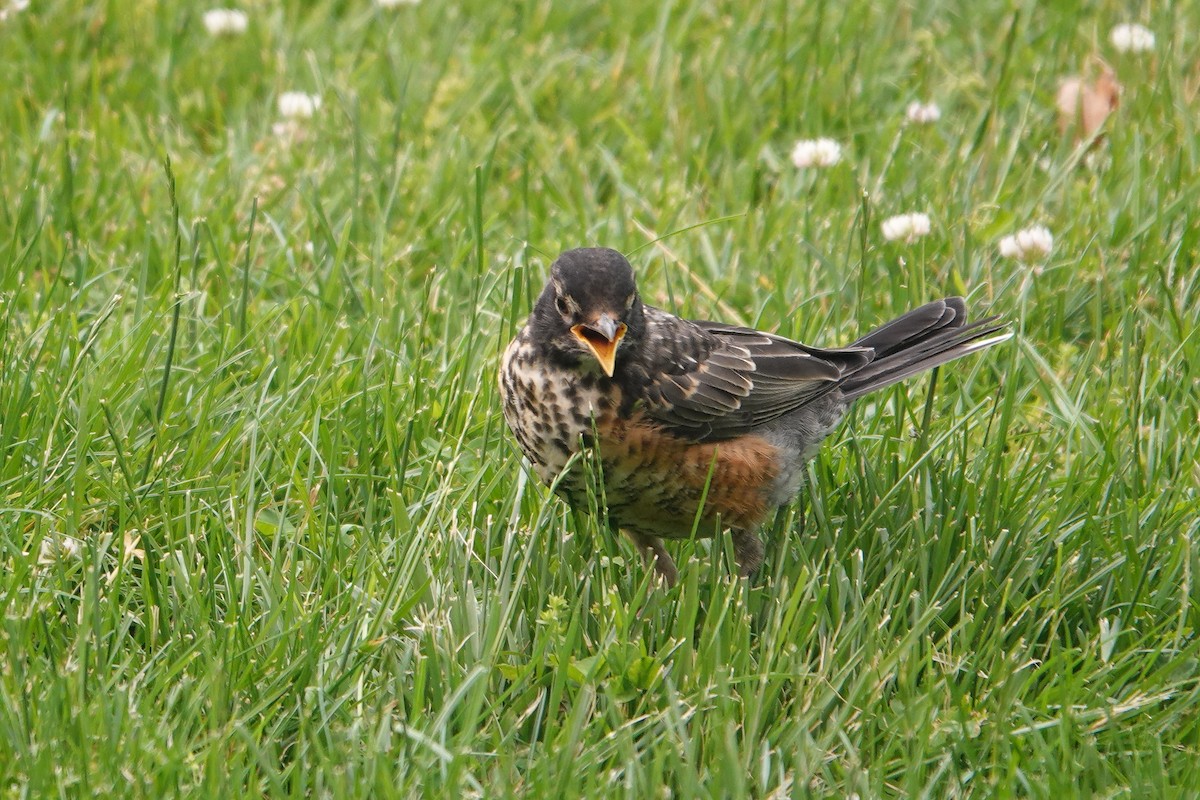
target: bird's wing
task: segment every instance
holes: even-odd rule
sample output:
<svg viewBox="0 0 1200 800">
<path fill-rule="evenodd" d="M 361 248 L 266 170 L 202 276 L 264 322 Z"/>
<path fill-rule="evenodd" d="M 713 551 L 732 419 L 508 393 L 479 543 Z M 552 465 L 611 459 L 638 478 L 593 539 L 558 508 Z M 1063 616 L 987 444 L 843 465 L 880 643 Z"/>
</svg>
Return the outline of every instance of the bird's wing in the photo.
<svg viewBox="0 0 1200 800">
<path fill-rule="evenodd" d="M 638 393 L 647 414 L 681 436 L 702 441 L 730 438 L 795 409 L 837 385 L 846 376 L 871 362 L 874 351 L 869 347 L 854 347 L 832 350 L 814 348 L 774 335 L 746 328 L 710 322 L 682 320 L 660 310 L 646 306 L 646 339 Z"/>
</svg>

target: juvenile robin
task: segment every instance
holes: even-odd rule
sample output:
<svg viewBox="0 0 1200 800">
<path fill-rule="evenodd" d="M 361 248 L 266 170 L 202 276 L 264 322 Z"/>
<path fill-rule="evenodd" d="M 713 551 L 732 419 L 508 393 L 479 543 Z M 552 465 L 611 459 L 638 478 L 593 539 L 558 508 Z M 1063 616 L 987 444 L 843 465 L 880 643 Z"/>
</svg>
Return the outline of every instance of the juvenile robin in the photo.
<svg viewBox="0 0 1200 800">
<path fill-rule="evenodd" d="M 910 376 L 1001 342 L 1010 336 L 997 316 L 967 323 L 965 303 L 959 296 L 934 301 L 900 316 L 840 349 L 821 349 L 753 329 L 715 322 L 686 320 L 641 302 L 632 267 L 619 252 L 604 248 L 582 248 L 565 252 L 552 264 L 551 275 L 524 327 L 505 350 L 499 374 L 504 416 L 535 472 L 577 508 L 588 508 L 587 479 L 576 453 L 594 454 L 609 521 L 626 533 L 669 586 L 677 580 L 677 569 L 661 540 L 714 535 L 730 529 L 740 575 L 750 575 L 764 560 L 759 528 L 775 508 L 790 502 L 801 488 L 805 465 L 856 399 Z"/>
</svg>

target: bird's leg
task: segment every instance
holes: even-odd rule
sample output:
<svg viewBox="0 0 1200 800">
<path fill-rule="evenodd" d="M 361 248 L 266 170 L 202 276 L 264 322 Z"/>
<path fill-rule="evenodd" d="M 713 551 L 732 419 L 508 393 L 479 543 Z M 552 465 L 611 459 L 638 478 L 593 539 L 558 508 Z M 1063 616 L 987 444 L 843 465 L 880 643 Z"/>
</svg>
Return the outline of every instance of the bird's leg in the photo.
<svg viewBox="0 0 1200 800">
<path fill-rule="evenodd" d="M 661 539 L 655 536 L 626 531 L 627 534 L 640 551 L 647 565 L 652 565 L 657 573 L 661 576 L 668 587 L 672 587 L 677 583 L 678 574 L 676 566 L 671 556 L 665 549 Z"/>
<path fill-rule="evenodd" d="M 747 577 L 763 563 L 764 557 L 764 546 L 761 539 L 755 531 L 738 530 L 734 529 L 732 533 L 735 557 L 739 567 L 738 574 L 742 577 Z"/>
</svg>

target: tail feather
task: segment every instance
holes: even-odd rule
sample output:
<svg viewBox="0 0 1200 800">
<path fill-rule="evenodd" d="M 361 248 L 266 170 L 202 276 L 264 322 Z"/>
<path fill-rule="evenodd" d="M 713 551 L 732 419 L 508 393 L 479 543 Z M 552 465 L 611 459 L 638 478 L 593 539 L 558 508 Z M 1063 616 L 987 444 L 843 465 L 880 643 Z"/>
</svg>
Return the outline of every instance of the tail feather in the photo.
<svg viewBox="0 0 1200 800">
<path fill-rule="evenodd" d="M 931 333 L 949 327 L 961 327 L 966 321 L 965 301 L 960 297 L 951 297 L 941 300 L 933 301 L 906 313 L 877 328 L 854 342 L 852 346 L 873 348 L 876 352 L 876 359 L 882 358 Z"/>
<path fill-rule="evenodd" d="M 1009 339 L 1012 334 L 1006 331 L 1006 323 L 996 316 L 967 323 L 965 301 L 960 297 L 951 297 L 924 305 L 870 332 L 855 342 L 854 346 L 872 348 L 876 354 L 868 364 L 846 376 L 840 385 L 843 395 L 850 400 L 891 385 L 913 375 Z"/>
</svg>

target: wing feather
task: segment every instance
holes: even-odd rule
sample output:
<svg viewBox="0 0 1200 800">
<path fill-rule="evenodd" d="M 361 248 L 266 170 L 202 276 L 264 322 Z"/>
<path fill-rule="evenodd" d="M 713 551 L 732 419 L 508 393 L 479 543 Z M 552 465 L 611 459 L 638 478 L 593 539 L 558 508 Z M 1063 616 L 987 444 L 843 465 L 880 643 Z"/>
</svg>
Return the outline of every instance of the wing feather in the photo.
<svg viewBox="0 0 1200 800">
<path fill-rule="evenodd" d="M 860 368 L 871 360 L 871 349 L 858 347 L 822 351 L 775 335 L 736 326 L 683 320 L 646 306 L 646 345 L 639 398 L 650 416 L 681 435 L 698 440 L 717 440 L 736 436 L 803 405 L 836 385 L 848 371 Z"/>
<path fill-rule="evenodd" d="M 701 442 L 735 437 L 794 410 L 836 388 L 849 400 L 1001 340 L 1004 323 L 994 317 L 967 324 L 964 299 L 952 297 L 925 304 L 867 333 L 849 347 L 833 349 L 816 348 L 765 332 L 713 322 L 683 320 L 653 307 L 644 307 L 645 339 L 627 387 L 648 415 L 679 435 Z"/>
</svg>

